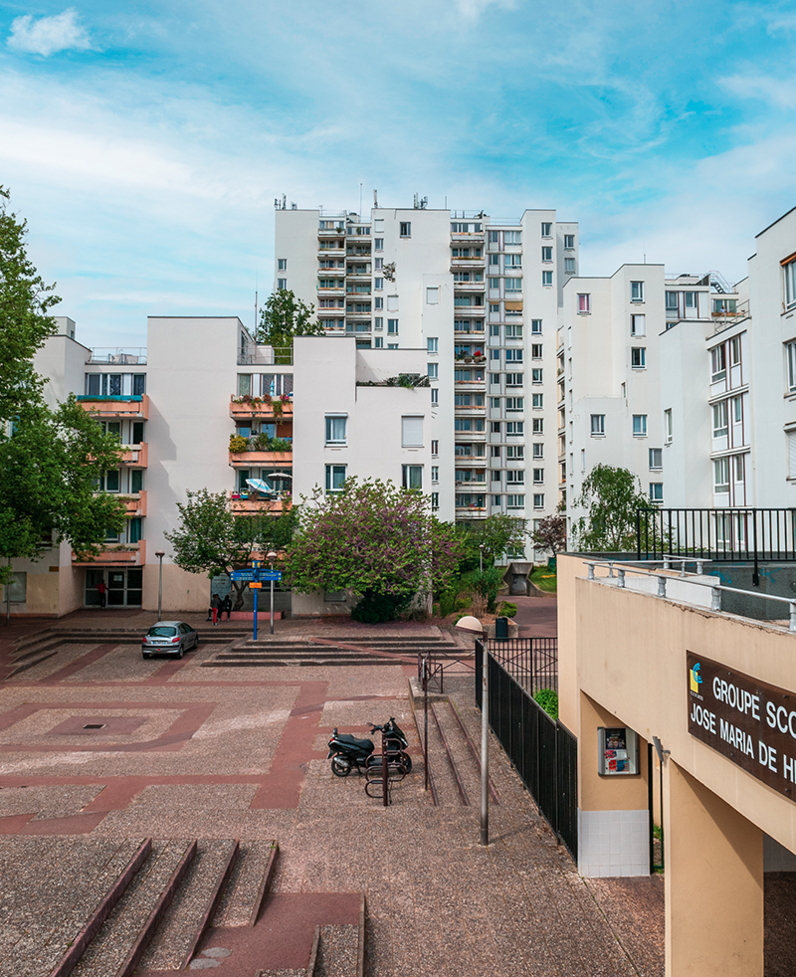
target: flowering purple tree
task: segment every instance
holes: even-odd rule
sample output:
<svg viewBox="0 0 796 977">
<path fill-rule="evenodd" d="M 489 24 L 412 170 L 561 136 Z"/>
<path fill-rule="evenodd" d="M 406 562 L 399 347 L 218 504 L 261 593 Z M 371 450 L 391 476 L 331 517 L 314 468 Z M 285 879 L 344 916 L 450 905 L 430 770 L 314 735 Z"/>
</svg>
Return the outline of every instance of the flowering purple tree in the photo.
<svg viewBox="0 0 796 977">
<path fill-rule="evenodd" d="M 431 515 L 430 500 L 419 493 L 398 488 L 391 482 L 350 479 L 340 493 L 324 494 L 319 487 L 300 507 L 297 529 L 287 555 L 285 570 L 293 589 L 305 593 L 318 590 L 350 592 L 363 598 L 352 615 L 361 620 L 387 620 L 408 607 L 415 598 L 421 598 L 443 588 L 456 571 L 460 555 L 460 545 L 453 526 L 441 523 Z"/>
</svg>

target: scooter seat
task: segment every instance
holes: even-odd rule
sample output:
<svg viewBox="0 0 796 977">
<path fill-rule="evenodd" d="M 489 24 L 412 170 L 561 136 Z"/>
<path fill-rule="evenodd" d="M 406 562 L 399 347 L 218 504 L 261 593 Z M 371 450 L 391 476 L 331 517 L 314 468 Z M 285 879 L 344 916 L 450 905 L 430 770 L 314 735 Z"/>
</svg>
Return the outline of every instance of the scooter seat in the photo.
<svg viewBox="0 0 796 977">
<path fill-rule="evenodd" d="M 350 734 L 337 734 L 336 739 L 341 742 L 349 744 L 363 750 L 372 752 L 374 749 L 374 743 L 369 739 L 359 739 Z"/>
</svg>

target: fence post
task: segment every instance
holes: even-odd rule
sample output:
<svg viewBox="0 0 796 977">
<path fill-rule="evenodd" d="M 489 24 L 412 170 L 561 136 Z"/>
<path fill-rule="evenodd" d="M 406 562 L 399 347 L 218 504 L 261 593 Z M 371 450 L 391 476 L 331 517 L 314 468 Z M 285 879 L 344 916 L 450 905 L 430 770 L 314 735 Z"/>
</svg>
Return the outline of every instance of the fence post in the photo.
<svg viewBox="0 0 796 977">
<path fill-rule="evenodd" d="M 719 587 L 713 587 L 711 590 L 711 610 L 717 612 L 721 610 L 721 593 Z"/>
<path fill-rule="evenodd" d="M 587 579 L 591 580 L 595 580 L 594 568 L 594 564 L 589 562 L 588 567 L 588 572 Z"/>
<path fill-rule="evenodd" d="M 482 726 L 481 749 L 481 800 L 480 823 L 480 844 L 488 847 L 489 839 L 489 821 L 488 798 L 489 775 L 488 740 L 489 723 L 488 672 L 489 653 L 486 645 L 482 643 Z"/>
<path fill-rule="evenodd" d="M 618 569 L 618 587 L 623 588 L 625 587 L 625 569 Z"/>
<path fill-rule="evenodd" d="M 696 563 L 697 571 L 696 571 L 698 575 L 703 575 L 704 567 L 704 560 L 697 560 Z"/>
<path fill-rule="evenodd" d="M 790 613 L 789 630 L 792 632 L 796 632 L 796 601 L 790 601 L 789 604 L 790 609 Z"/>
</svg>

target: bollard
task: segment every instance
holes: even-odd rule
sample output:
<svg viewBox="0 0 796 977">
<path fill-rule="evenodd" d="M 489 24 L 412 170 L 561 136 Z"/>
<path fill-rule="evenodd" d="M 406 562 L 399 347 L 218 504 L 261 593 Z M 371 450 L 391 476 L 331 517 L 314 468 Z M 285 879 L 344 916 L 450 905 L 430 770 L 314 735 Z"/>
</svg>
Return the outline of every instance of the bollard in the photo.
<svg viewBox="0 0 796 977">
<path fill-rule="evenodd" d="M 704 568 L 704 560 L 696 560 L 697 574 L 702 576 Z"/>
<path fill-rule="evenodd" d="M 618 587 L 623 588 L 625 587 L 625 569 L 618 569 Z"/>
<path fill-rule="evenodd" d="M 721 593 L 719 587 L 713 587 L 711 590 L 711 611 L 717 612 L 721 610 Z"/>
<path fill-rule="evenodd" d="M 588 563 L 588 569 L 587 580 L 594 580 L 595 578 L 594 567 L 594 563 Z"/>
<path fill-rule="evenodd" d="M 789 601 L 790 611 L 790 615 L 789 630 L 792 632 L 796 632 L 796 601 Z"/>
<path fill-rule="evenodd" d="M 666 597 L 666 576 L 658 576 L 658 589 L 657 596 L 662 598 Z"/>
</svg>

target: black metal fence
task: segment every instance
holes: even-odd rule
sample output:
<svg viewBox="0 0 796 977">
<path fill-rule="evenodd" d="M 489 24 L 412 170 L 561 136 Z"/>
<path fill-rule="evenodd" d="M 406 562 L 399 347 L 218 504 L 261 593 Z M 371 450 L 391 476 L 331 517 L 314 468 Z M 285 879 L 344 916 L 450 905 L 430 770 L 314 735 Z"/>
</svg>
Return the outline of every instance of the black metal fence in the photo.
<svg viewBox="0 0 796 977">
<path fill-rule="evenodd" d="M 488 678 L 490 726 L 550 825 L 573 856 L 577 859 L 577 738 L 558 721 L 553 720 L 537 703 L 526 688 L 494 655 L 492 645 L 505 642 L 489 642 Z M 476 645 L 476 702 L 481 708 L 481 676 L 484 648 L 480 640 Z M 546 639 L 524 639 L 528 642 Z"/>
<path fill-rule="evenodd" d="M 541 689 L 558 690 L 557 655 L 557 638 L 545 637 L 496 640 L 490 640 L 486 643 L 490 653 L 513 678 L 532 696 Z"/>
<path fill-rule="evenodd" d="M 668 555 L 719 562 L 796 562 L 796 509 L 720 508 L 675 509 L 651 508 L 637 510 L 637 559 L 659 560 Z"/>
</svg>

